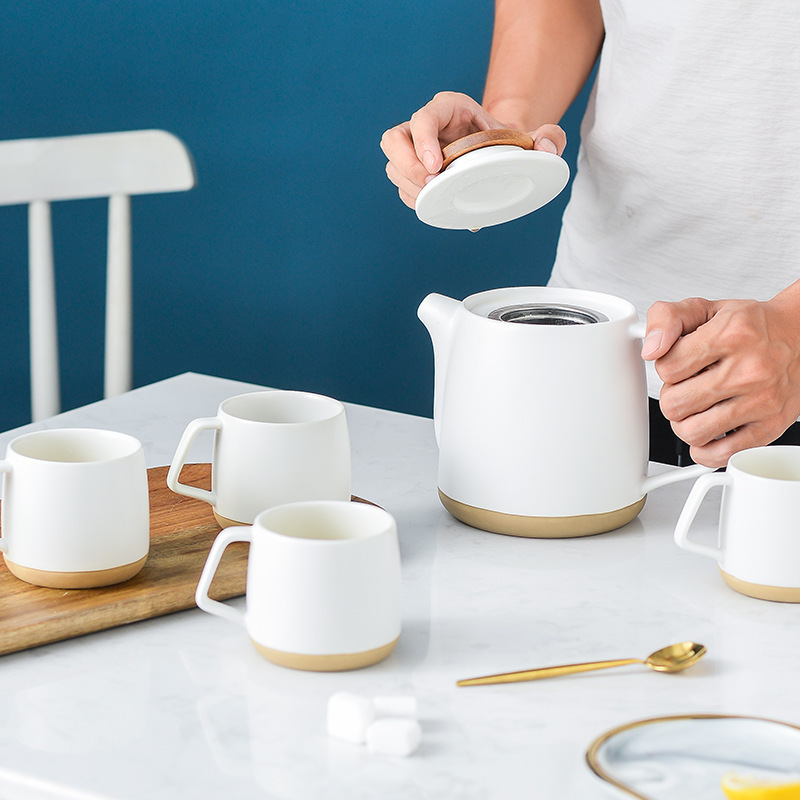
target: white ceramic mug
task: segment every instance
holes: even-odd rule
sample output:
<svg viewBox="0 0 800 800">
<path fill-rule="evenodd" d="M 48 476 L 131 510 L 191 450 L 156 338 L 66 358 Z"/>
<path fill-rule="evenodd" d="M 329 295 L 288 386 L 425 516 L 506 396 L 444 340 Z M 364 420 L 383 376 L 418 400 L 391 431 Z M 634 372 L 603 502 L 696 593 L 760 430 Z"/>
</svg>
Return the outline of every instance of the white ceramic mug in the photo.
<svg viewBox="0 0 800 800">
<path fill-rule="evenodd" d="M 211 504 L 221 526 L 251 524 L 259 512 L 274 506 L 302 500 L 349 500 L 351 483 L 350 445 L 345 409 L 340 401 L 322 395 L 292 391 L 272 390 L 239 395 L 222 401 L 216 417 L 196 419 L 188 425 L 180 441 L 167 476 L 167 484 L 173 491 Z M 209 491 L 179 482 L 180 473 L 195 437 L 203 430 L 214 430 L 214 443 L 212 459 L 212 487 Z"/>
<path fill-rule="evenodd" d="M 278 506 L 260 513 L 253 526 L 228 528 L 217 535 L 195 593 L 199 608 L 245 626 L 257 650 L 271 662 L 296 669 L 326 671 L 356 669 L 374 664 L 390 655 L 401 630 L 401 574 L 396 522 L 386 510 L 363 502 L 311 501 Z M 245 612 L 209 598 L 208 591 L 226 546 L 239 541 L 250 542 L 248 564 Z"/>
<path fill-rule="evenodd" d="M 0 461 L 0 472 L 5 473 L 0 525 L 1 529 L 0 547 L 10 572 L 31 584 L 58 588 L 89 588 L 114 584 L 131 578 L 144 566 L 149 550 L 149 496 L 145 459 L 140 441 L 126 434 L 98 429 L 50 429 L 25 434 L 10 441 L 4 461 Z"/>
<path fill-rule="evenodd" d="M 800 447 L 788 446 L 757 447 L 736 453 L 729 460 L 726 471 L 706 475 L 698 479 L 690 493 L 675 529 L 675 541 L 681 548 L 715 559 L 727 584 L 739 592 L 757 598 L 787 602 L 800 602 Z M 690 527 L 707 492 L 714 486 L 723 486 L 723 490 L 717 542 L 715 546 L 689 540 Z"/>
</svg>

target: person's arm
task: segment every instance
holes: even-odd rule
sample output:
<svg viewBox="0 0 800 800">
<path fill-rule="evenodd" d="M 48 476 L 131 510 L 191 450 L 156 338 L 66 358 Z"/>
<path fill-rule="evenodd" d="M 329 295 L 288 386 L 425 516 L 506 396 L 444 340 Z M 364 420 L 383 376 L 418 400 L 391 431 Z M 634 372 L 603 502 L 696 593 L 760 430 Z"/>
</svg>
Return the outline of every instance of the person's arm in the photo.
<svg viewBox="0 0 800 800">
<path fill-rule="evenodd" d="M 604 37 L 604 29 L 599 0 L 496 0 L 494 30 L 490 61 L 483 101 L 484 108 L 496 118 L 527 132 L 545 124 L 558 122 L 582 89 L 598 56 Z"/>
<path fill-rule="evenodd" d="M 515 127 L 532 134 L 535 149 L 563 153 L 567 137 L 556 123 L 576 97 L 590 73 L 603 39 L 603 27 L 598 0 L 497 0 L 495 30 L 485 96 L 486 108 L 465 94 L 442 91 L 407 121 L 388 130 L 382 135 L 381 146 L 388 160 L 386 174 L 396 186 L 403 202 L 412 207 L 421 188 L 442 168 L 441 146 L 470 133 L 501 127 Z"/>
<path fill-rule="evenodd" d="M 713 467 L 723 467 L 732 453 L 746 448 L 770 444 L 800 417 L 800 280 L 768 301 L 742 300 L 711 301 L 695 297 L 675 303 L 660 302 L 653 305 L 647 314 L 647 333 L 641 354 L 647 360 L 654 360 L 657 372 L 664 382 L 660 400 L 662 412 L 669 419 L 676 434 L 690 445 L 693 461 Z"/>
</svg>

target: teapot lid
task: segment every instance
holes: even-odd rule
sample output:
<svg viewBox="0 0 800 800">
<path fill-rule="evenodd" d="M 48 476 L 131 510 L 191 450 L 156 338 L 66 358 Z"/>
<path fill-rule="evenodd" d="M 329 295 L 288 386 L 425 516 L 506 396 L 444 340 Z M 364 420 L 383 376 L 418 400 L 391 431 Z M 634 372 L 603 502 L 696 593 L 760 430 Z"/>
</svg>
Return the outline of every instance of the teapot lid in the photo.
<svg viewBox="0 0 800 800">
<path fill-rule="evenodd" d="M 569 167 L 563 159 L 555 154 L 533 150 L 533 141 L 529 135 L 518 131 L 481 131 L 458 140 L 443 148 L 444 169 L 424 186 L 417 197 L 415 207 L 418 218 L 431 226 L 449 229 L 477 229 L 503 223 L 528 214 L 554 199 L 565 187 L 569 178 Z"/>
</svg>

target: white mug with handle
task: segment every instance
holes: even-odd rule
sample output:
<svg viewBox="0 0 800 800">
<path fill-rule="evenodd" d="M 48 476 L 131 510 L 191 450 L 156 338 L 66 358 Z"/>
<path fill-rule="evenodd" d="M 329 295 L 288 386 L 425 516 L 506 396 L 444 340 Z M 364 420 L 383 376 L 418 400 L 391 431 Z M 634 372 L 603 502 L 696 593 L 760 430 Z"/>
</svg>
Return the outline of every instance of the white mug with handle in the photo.
<svg viewBox="0 0 800 800">
<path fill-rule="evenodd" d="M 187 426 L 179 443 L 167 476 L 167 484 L 172 491 L 210 504 L 221 526 L 251 524 L 259 512 L 276 505 L 303 500 L 349 500 L 351 495 L 351 463 L 349 437 L 345 408 L 340 401 L 322 395 L 294 391 L 273 390 L 249 393 L 228 398 L 221 403 L 216 417 L 195 419 Z M 214 432 L 212 463 L 212 486 L 211 491 L 180 482 L 180 473 L 196 435 L 207 430 Z"/>
<path fill-rule="evenodd" d="M 31 584 L 55 588 L 90 588 L 115 584 L 131 578 L 141 570 L 148 556 L 150 543 L 148 481 L 142 444 L 133 437 L 119 432 L 96 429 L 48 429 L 20 435 L 9 443 L 5 460 L 0 461 L 0 473 L 4 473 L 0 546 L 8 569 L 17 577 Z"/>
<path fill-rule="evenodd" d="M 332 671 L 356 669 L 377 663 L 387 657 L 394 648 L 401 631 L 401 574 L 397 527 L 392 515 L 379 507 L 362 502 L 310 501 L 277 506 L 260 514 L 252 526 L 226 528 L 216 538 L 196 590 L 196 603 L 202 610 L 244 626 L 257 650 L 268 660 L 279 665 L 303 670 Z M 210 598 L 208 592 L 223 553 L 230 543 L 250 542 L 246 589 L 246 612 Z"/>
<path fill-rule="evenodd" d="M 675 528 L 675 542 L 684 549 L 717 560 L 724 581 L 732 588 L 751 597 L 786 602 L 800 602 L 800 446 L 768 446 L 739 451 L 730 458 L 725 472 L 718 472 L 702 476 L 693 486 Z M 716 486 L 723 486 L 717 544 L 705 544 L 689 539 L 691 525 L 707 493 Z"/>
</svg>

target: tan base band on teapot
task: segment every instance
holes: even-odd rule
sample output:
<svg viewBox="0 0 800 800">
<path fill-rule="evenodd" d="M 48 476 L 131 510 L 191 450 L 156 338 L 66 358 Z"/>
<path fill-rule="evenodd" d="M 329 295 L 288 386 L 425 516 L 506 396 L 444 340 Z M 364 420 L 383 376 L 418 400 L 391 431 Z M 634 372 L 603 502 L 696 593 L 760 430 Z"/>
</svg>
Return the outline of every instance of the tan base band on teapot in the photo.
<svg viewBox="0 0 800 800">
<path fill-rule="evenodd" d="M 377 648 L 355 653 L 327 655 L 311 655 L 286 652 L 269 648 L 251 639 L 258 652 L 272 663 L 282 666 L 300 670 L 323 672 L 353 670 L 373 665 L 383 660 L 391 653 L 398 641 L 399 637 L 389 643 Z"/>
<path fill-rule="evenodd" d="M 720 571 L 725 582 L 736 591 L 743 594 L 754 598 L 778 602 L 795 603 L 800 603 L 800 587 L 779 587 L 752 583 L 742 580 L 731 575 L 720 568 Z"/>
<path fill-rule="evenodd" d="M 96 588 L 108 586 L 123 582 L 135 576 L 142 568 L 147 560 L 147 556 L 132 563 L 104 570 L 73 572 L 62 572 L 41 570 L 22 566 L 5 559 L 6 565 L 11 573 L 25 582 L 42 587 L 64 589 L 79 589 Z"/>
<path fill-rule="evenodd" d="M 544 517 L 515 515 L 478 508 L 454 500 L 439 490 L 439 497 L 445 508 L 457 519 L 473 527 L 490 532 L 529 538 L 570 538 L 593 535 L 610 531 L 621 527 L 634 519 L 644 507 L 646 496 L 630 505 L 620 509 L 596 514 L 559 517 Z"/>
</svg>

